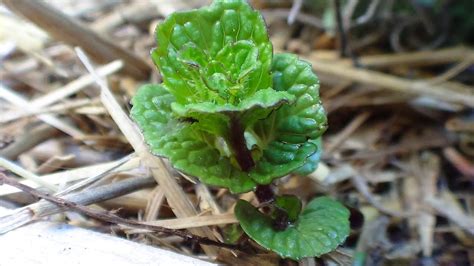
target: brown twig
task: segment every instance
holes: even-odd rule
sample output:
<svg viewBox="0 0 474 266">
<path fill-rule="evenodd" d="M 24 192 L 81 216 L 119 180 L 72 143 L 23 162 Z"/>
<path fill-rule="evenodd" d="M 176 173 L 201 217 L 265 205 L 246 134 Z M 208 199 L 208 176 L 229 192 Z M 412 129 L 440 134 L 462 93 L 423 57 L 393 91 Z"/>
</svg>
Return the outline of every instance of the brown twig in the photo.
<svg viewBox="0 0 474 266">
<path fill-rule="evenodd" d="M 333 0 L 335 12 L 336 14 L 336 24 L 339 35 L 340 45 L 340 57 L 347 57 L 348 47 L 347 42 L 346 33 L 344 29 L 340 0 Z"/>
<path fill-rule="evenodd" d="M 210 239 L 206 237 L 202 237 L 181 231 L 153 225 L 147 224 L 137 221 L 126 219 L 110 213 L 102 211 L 98 211 L 65 199 L 47 194 L 20 183 L 14 179 L 8 177 L 2 173 L 0 173 L 0 184 L 6 184 L 17 188 L 33 196 L 44 199 L 57 205 L 63 208 L 72 210 L 98 220 L 138 229 L 143 229 L 170 235 L 178 236 L 184 239 L 204 245 L 211 245 L 230 249 L 244 251 L 241 247 L 235 245 L 218 242 Z"/>
<path fill-rule="evenodd" d="M 0 157 L 12 160 L 16 159 L 19 155 L 35 146 L 49 138 L 54 138 L 60 132 L 57 129 L 47 124 L 42 124 L 23 131 L 26 132 L 25 133 L 17 137 L 14 142 L 5 148 L 0 150 Z"/>
<path fill-rule="evenodd" d="M 135 177 L 97 187 L 90 187 L 80 192 L 64 195 L 64 199 L 81 205 L 88 205 L 101 202 L 119 197 L 141 189 L 157 185 L 152 178 L 137 178 Z M 20 227 L 28 223 L 50 215 L 60 213 L 64 211 L 63 208 L 45 200 L 42 200 L 15 210 L 11 213 L 5 216 L 0 217 L 0 234 L 7 232 Z M 57 197 L 62 194 L 58 193 L 54 195 Z M 23 184 L 31 188 L 33 187 Z M 4 187 L 7 188 L 14 188 L 12 187 Z"/>
<path fill-rule="evenodd" d="M 474 178 L 474 163 L 471 162 L 455 149 L 452 147 L 447 147 L 443 149 L 443 154 L 456 168 L 459 171 L 464 175 L 471 178 L 471 179 Z"/>
<path fill-rule="evenodd" d="M 346 139 L 355 131 L 369 118 L 370 114 L 369 112 L 363 112 L 357 116 L 340 132 L 335 136 L 333 140 L 326 148 L 326 154 L 329 155 L 333 153 L 339 146 L 343 144 Z"/>
<path fill-rule="evenodd" d="M 388 215 L 398 217 L 404 218 L 409 217 L 415 215 L 415 213 L 403 211 L 392 210 L 384 206 L 379 202 L 375 198 L 370 190 L 365 178 L 354 169 L 354 173 L 351 178 L 352 183 L 359 193 L 363 195 L 366 200 L 375 208 L 381 212 Z"/>
</svg>

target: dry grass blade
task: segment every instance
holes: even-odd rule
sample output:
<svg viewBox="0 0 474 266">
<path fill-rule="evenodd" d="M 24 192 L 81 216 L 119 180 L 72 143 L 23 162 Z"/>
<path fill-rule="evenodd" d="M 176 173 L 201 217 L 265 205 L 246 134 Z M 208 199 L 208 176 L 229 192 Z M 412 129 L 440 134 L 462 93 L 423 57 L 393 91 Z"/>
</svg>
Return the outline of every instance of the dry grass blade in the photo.
<svg viewBox="0 0 474 266">
<path fill-rule="evenodd" d="M 16 159 L 19 155 L 28 150 L 47 139 L 55 136 L 59 131 L 55 128 L 47 124 L 42 124 L 32 128 L 32 129 L 17 137 L 15 142 L 5 148 L 0 150 L 0 156 L 11 160 Z"/>
<path fill-rule="evenodd" d="M 59 156 L 57 155 L 50 158 L 45 162 L 37 167 L 36 171 L 34 171 L 38 174 L 44 174 L 48 173 L 53 172 L 59 169 L 64 165 L 71 162 L 75 159 L 75 155 L 71 154 L 67 154 L 69 155 Z"/>
<path fill-rule="evenodd" d="M 69 135 L 73 137 L 80 137 L 84 135 L 80 130 L 60 119 L 53 115 L 45 114 L 41 114 L 37 117 L 45 122 Z M 0 84 L 0 96 L 10 102 L 17 106 L 25 109 L 30 112 L 40 112 L 39 108 L 33 106 L 26 100 L 21 96 L 8 89 L 8 88 Z"/>
<path fill-rule="evenodd" d="M 456 62 L 460 62 L 466 59 L 467 56 L 473 56 L 474 54 L 473 50 L 467 47 L 461 46 L 437 50 L 421 51 L 391 54 L 369 55 L 362 56 L 358 58 L 359 63 L 364 66 L 374 68 L 385 68 L 397 66 L 407 66 L 412 67 L 424 66 L 441 65 Z M 352 64 L 351 60 L 340 60 L 336 52 L 320 51 L 316 51 L 311 53 L 311 57 L 315 60 L 336 61 L 348 66 Z"/>
<path fill-rule="evenodd" d="M 363 176 L 353 170 L 354 172 L 351 179 L 353 184 L 356 188 L 374 208 L 385 214 L 392 216 L 404 218 L 409 217 L 415 215 L 415 213 L 411 212 L 401 212 L 390 209 L 384 206 L 376 200 L 373 194 L 371 193 L 369 188 L 367 182 Z"/>
<path fill-rule="evenodd" d="M 32 181 L 42 186 L 50 191 L 54 192 L 58 190 L 58 187 L 43 179 L 37 175 L 17 165 L 12 162 L 0 157 L 0 167 L 4 168 L 24 178 Z"/>
<path fill-rule="evenodd" d="M 96 81 L 101 86 L 101 100 L 111 116 L 143 162 L 151 170 L 153 175 L 159 184 L 164 189 L 167 200 L 177 217 L 182 218 L 198 215 L 196 210 L 182 189 L 177 183 L 167 169 L 162 160 L 154 156 L 149 152 L 141 134 L 137 128 L 130 119 L 124 112 L 103 80 L 98 78 L 92 65 L 84 54 L 80 49 L 76 49 L 79 56 L 90 72 L 97 77 Z M 197 235 L 204 235 L 211 239 L 214 239 L 212 232 L 206 229 L 194 229 L 190 231 Z M 203 248 L 209 256 L 213 257 L 217 254 L 217 250 L 211 247 L 203 246 Z"/>
<path fill-rule="evenodd" d="M 50 106 L 43 107 L 35 111 L 19 110 L 9 111 L 3 115 L 0 119 L 0 123 L 5 123 L 10 122 L 14 120 L 26 117 L 31 116 L 48 113 L 53 113 L 64 112 L 73 109 L 78 108 L 92 104 L 94 104 L 94 100 L 86 99 L 80 99 L 82 100 L 67 101 L 67 100 L 62 103 L 57 104 Z"/>
<path fill-rule="evenodd" d="M 238 223 L 238 221 L 233 213 L 228 213 L 224 214 L 220 214 L 204 216 L 198 216 L 183 218 L 171 219 L 152 221 L 145 222 L 143 223 L 156 226 L 160 226 L 172 229 L 184 229 L 200 227 L 220 225 L 230 224 L 234 223 Z M 150 231 L 137 230 L 139 231 L 132 230 L 127 233 L 139 233 L 148 232 Z"/>
<path fill-rule="evenodd" d="M 455 203 L 456 201 L 450 193 L 446 191 L 443 191 L 441 197 L 442 198 L 433 197 L 426 199 L 426 202 L 434 209 L 439 213 L 443 215 L 465 230 L 471 235 L 474 235 L 474 217 L 467 215 L 461 208 L 458 204 Z"/>
<path fill-rule="evenodd" d="M 409 94 L 413 94 L 432 97 L 439 100 L 463 104 L 470 107 L 474 107 L 474 95 L 471 87 L 461 86 L 454 88 L 453 86 L 444 84 L 432 85 L 425 81 L 416 81 L 405 79 L 375 71 L 370 70 L 358 69 L 335 62 L 325 62 L 317 60 L 312 60 L 312 58 L 307 58 L 305 59 L 311 61 L 313 68 L 317 73 L 321 73 L 339 77 L 340 78 L 357 82 L 376 87 L 388 89 Z"/>
<path fill-rule="evenodd" d="M 222 214 L 223 212 L 220 207 L 211 193 L 209 189 L 206 185 L 201 183 L 197 183 L 195 186 L 196 194 L 200 200 L 199 204 L 201 211 L 205 211 L 209 210 L 214 214 Z"/>
<path fill-rule="evenodd" d="M 426 152 L 421 155 L 422 156 L 414 155 L 411 161 L 413 172 L 416 178 L 416 182 L 413 184 L 409 184 L 405 189 L 405 191 L 413 190 L 413 200 L 407 201 L 407 204 L 414 208 L 418 215 L 412 218 L 419 234 L 420 238 L 420 243 L 424 256 L 428 257 L 432 256 L 432 254 L 434 243 L 433 239 L 436 219 L 431 208 L 426 204 L 426 200 L 435 196 L 437 192 L 436 184 L 440 171 L 440 160 L 438 156 L 430 152 Z M 405 182 L 409 180 L 405 178 Z"/>
<path fill-rule="evenodd" d="M 165 198 L 165 194 L 162 188 L 163 187 L 158 186 L 152 191 L 152 195 L 149 199 L 147 203 L 147 206 L 145 210 L 144 220 L 147 221 L 152 221 L 157 219 L 161 208 Z"/>
<path fill-rule="evenodd" d="M 459 63 L 444 73 L 436 77 L 429 80 L 427 81 L 431 84 L 438 84 L 446 81 L 450 79 L 451 79 L 462 72 L 469 67 L 474 63 L 474 55 L 469 57 L 469 56 Z"/>
<path fill-rule="evenodd" d="M 67 183 L 89 178 L 91 176 L 95 177 L 99 172 L 99 176 L 102 173 L 116 173 L 121 171 L 125 171 L 136 168 L 138 167 L 140 163 L 138 158 L 133 158 L 124 164 L 116 168 L 117 164 L 120 164 L 120 160 L 112 162 L 105 163 L 89 166 L 77 168 L 65 171 L 58 172 L 41 176 L 39 178 L 44 181 L 54 185 L 66 184 Z M 5 196 L 16 193 L 21 192 L 14 187 L 4 186 L 0 188 L 0 196 Z M 30 187 L 35 188 L 41 187 L 34 182 L 30 180 L 25 180 L 21 182 L 21 183 Z M 71 187 L 72 190 L 76 185 Z M 69 188 L 65 189 L 68 190 Z"/>
<path fill-rule="evenodd" d="M 114 170 L 123 165 L 127 162 L 131 160 L 132 156 L 130 155 L 129 155 L 115 162 L 113 166 L 109 168 L 104 171 L 100 171 L 94 176 L 92 176 L 73 185 L 68 187 L 65 189 L 57 193 L 56 195 L 64 195 L 80 189 L 90 185 L 96 182 L 106 175 L 107 174 Z"/>
<path fill-rule="evenodd" d="M 81 77 L 69 83 L 64 86 L 31 101 L 30 102 L 31 109 L 41 111 L 45 107 L 63 99 L 67 97 L 80 91 L 90 85 L 94 83 L 95 81 L 92 75 L 88 74 Z M 123 67 L 123 63 L 119 61 L 114 61 L 97 69 L 98 75 L 102 77 L 115 73 Z M 5 123 L 29 114 L 34 112 L 26 110 L 27 111 L 13 111 L 5 113 L 0 119 L 0 123 Z"/>
</svg>

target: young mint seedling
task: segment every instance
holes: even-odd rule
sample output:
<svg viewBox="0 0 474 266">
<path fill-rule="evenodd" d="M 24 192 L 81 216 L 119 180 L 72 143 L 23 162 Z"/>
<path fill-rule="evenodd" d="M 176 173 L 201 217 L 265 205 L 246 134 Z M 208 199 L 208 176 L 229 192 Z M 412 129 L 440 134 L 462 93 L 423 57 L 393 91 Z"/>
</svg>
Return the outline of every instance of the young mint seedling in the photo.
<svg viewBox="0 0 474 266">
<path fill-rule="evenodd" d="M 195 10 L 174 13 L 158 26 L 156 31 L 158 47 L 152 51 L 152 57 L 163 77 L 163 83 L 146 85 L 140 88 L 133 100 L 132 117 L 142 129 L 146 141 L 155 155 L 168 158 L 173 166 L 180 171 L 200 179 L 203 183 L 227 188 L 234 193 L 242 193 L 270 184 L 275 179 L 291 173 L 305 174 L 315 170 L 321 153 L 320 138 L 327 126 L 327 120 L 319 98 L 319 82 L 310 65 L 291 54 L 274 54 L 262 17 L 243 0 L 215 0 L 211 6 Z M 348 223 L 341 213 L 337 218 L 338 225 L 329 231 L 325 225 L 332 216 L 322 217 L 306 210 L 313 208 L 312 202 L 300 215 L 301 204 L 297 198 L 277 197 L 274 213 L 267 217 L 246 203 L 239 202 L 236 208 L 236 214 L 245 232 L 262 245 L 286 257 L 295 258 L 319 255 L 336 247 L 347 235 Z M 263 239 L 255 230 L 255 223 L 268 229 L 280 223 L 279 230 L 275 236 L 287 232 L 289 238 L 300 237 L 291 231 L 297 230 L 304 233 L 315 232 L 305 238 L 316 238 L 307 243 L 311 248 L 298 250 L 284 244 L 276 245 Z M 342 205 L 332 204 L 335 213 L 344 212 Z M 318 217 L 318 223 L 301 222 L 309 218 Z M 321 235 L 329 236 L 330 240 L 322 239 Z M 325 199 L 323 203 L 332 201 Z"/>
</svg>

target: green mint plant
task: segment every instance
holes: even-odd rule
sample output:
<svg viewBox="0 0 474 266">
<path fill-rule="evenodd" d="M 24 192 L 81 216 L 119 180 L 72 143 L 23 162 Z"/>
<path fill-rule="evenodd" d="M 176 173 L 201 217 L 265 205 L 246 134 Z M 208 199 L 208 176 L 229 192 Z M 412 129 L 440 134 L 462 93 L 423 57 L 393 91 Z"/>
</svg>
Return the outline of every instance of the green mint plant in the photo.
<svg viewBox="0 0 474 266">
<path fill-rule="evenodd" d="M 319 97 L 319 80 L 312 71 L 311 65 L 292 54 L 274 54 L 262 16 L 244 0 L 216 0 L 210 6 L 195 10 L 174 13 L 158 26 L 156 32 L 158 47 L 152 51 L 152 58 L 162 74 L 163 80 L 162 84 L 151 84 L 141 87 L 132 101 L 133 105 L 131 115 L 142 130 L 146 141 L 155 155 L 166 157 L 175 168 L 184 173 L 199 178 L 202 183 L 227 188 L 233 193 L 242 193 L 255 189 L 258 200 L 270 206 L 270 211 L 263 213 L 246 201 L 238 201 L 234 211 L 243 230 L 259 244 L 285 257 L 296 259 L 320 255 L 334 249 L 345 239 L 349 232 L 348 218 L 349 212 L 339 203 L 326 197 L 313 200 L 302 210 L 302 203 L 296 196 L 275 196 L 270 186 L 273 180 L 292 173 L 306 174 L 316 170 L 321 152 L 321 136 L 327 128 L 327 119 Z"/>
</svg>

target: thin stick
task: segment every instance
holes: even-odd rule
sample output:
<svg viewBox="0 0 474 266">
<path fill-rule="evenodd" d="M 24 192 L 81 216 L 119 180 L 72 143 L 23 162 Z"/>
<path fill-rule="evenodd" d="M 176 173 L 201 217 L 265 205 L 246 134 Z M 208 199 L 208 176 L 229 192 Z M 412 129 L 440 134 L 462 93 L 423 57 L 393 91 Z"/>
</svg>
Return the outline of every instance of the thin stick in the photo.
<svg viewBox="0 0 474 266">
<path fill-rule="evenodd" d="M 472 56 L 465 59 L 444 73 L 432 79 L 428 80 L 429 85 L 430 84 L 438 84 L 448 80 L 456 76 L 474 63 L 474 56 Z"/>
<path fill-rule="evenodd" d="M 347 41 L 346 32 L 344 29 L 340 0 L 333 0 L 334 7 L 336 15 L 336 24 L 339 35 L 340 44 L 340 57 L 346 57 L 348 52 L 347 47 L 348 49 Z"/>
<path fill-rule="evenodd" d="M 334 152 L 349 136 L 367 120 L 370 115 L 370 113 L 366 112 L 360 114 L 356 117 L 340 132 L 334 137 L 333 141 L 329 144 L 325 150 L 325 151 L 328 156 Z"/>
<path fill-rule="evenodd" d="M 107 174 L 121 166 L 127 162 L 132 158 L 132 155 L 128 155 L 121 159 L 117 160 L 111 168 L 105 170 L 100 172 L 94 176 L 91 177 L 81 181 L 59 192 L 58 192 L 57 196 L 64 195 L 80 189 L 85 187 L 94 183 L 103 177 Z"/>
<path fill-rule="evenodd" d="M 0 117 L 0 123 L 6 123 L 18 119 L 30 116 L 36 116 L 36 115 L 49 113 L 50 114 L 55 113 L 59 113 L 74 109 L 94 104 L 97 101 L 87 98 L 83 98 L 85 99 L 81 99 L 70 101 L 64 101 L 64 103 L 61 103 L 51 106 L 44 107 L 35 111 L 31 111 L 20 109 L 9 111 Z M 33 104 L 33 100 L 29 103 Z"/>
<path fill-rule="evenodd" d="M 301 9 L 303 2 L 303 0 L 293 0 L 293 4 L 291 8 L 290 13 L 288 17 L 287 22 L 289 25 L 293 24 Z"/>
<path fill-rule="evenodd" d="M 354 169 L 354 173 L 351 178 L 352 183 L 359 193 L 363 195 L 366 200 L 375 208 L 381 212 L 391 216 L 407 218 L 405 217 L 411 217 L 415 215 L 416 215 L 416 213 L 401 211 L 396 211 L 389 209 L 384 206 L 374 198 L 373 194 L 371 193 L 365 178 L 361 175 Z"/>
<path fill-rule="evenodd" d="M 94 188 L 92 188 L 76 193 L 69 194 L 63 197 L 67 200 L 83 205 L 87 205 L 103 201 L 125 195 L 136 190 L 152 186 L 156 184 L 152 178 L 129 178 L 128 179 Z M 10 214 L 0 218 L 0 234 L 4 233 L 24 225 L 32 221 L 54 214 L 60 213 L 64 211 L 62 207 L 45 200 L 43 200 L 15 210 Z M 23 186 L 32 188 L 15 181 Z"/>
<path fill-rule="evenodd" d="M 86 179 L 90 176 L 92 176 L 103 173 L 108 173 L 112 174 L 133 169 L 139 167 L 140 163 L 138 158 L 132 158 L 127 162 L 115 169 L 116 166 L 122 159 L 115 161 L 77 168 L 70 170 L 40 176 L 41 179 L 49 183 L 56 185 L 65 184 L 79 180 Z M 20 192 L 20 191 L 12 187 L 0 187 L 0 196 L 8 195 Z M 24 180 L 20 182 L 36 189 L 40 186 L 30 180 Z M 66 188 L 67 191 L 70 188 Z"/>
<path fill-rule="evenodd" d="M 0 184 L 6 184 L 17 188 L 33 196 L 44 199 L 60 207 L 72 210 L 98 220 L 133 228 L 149 230 L 170 235 L 175 235 L 187 240 L 204 245 L 210 245 L 235 250 L 242 250 L 241 247 L 235 245 L 218 242 L 205 237 L 198 236 L 181 231 L 167 228 L 150 224 L 146 224 L 136 221 L 122 218 L 108 212 L 98 211 L 65 199 L 49 195 L 24 185 L 9 177 L 0 172 Z"/>
<path fill-rule="evenodd" d="M 42 179 L 37 175 L 17 165 L 10 161 L 0 157 L 0 167 L 2 167 L 26 179 L 31 180 L 49 190 L 54 192 L 58 190 L 57 186 L 54 185 Z"/>
<path fill-rule="evenodd" d="M 460 207 L 453 203 L 455 201 L 449 193 L 450 192 L 443 192 L 441 198 L 440 196 L 436 197 L 432 197 L 425 199 L 428 205 L 429 205 L 440 214 L 446 217 L 454 223 L 456 224 L 467 232 L 472 236 L 474 236 L 474 221 L 473 216 L 465 213 Z M 448 198 L 451 197 L 451 200 Z"/>
<path fill-rule="evenodd" d="M 47 124 L 41 124 L 41 125 L 34 127 L 23 134 L 17 137 L 15 142 L 5 148 L 0 150 L 0 157 L 4 157 L 4 158 L 12 160 L 16 159 L 19 155 L 37 145 L 45 140 L 56 136 L 56 134 L 60 132 L 55 128 Z"/>
</svg>

